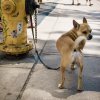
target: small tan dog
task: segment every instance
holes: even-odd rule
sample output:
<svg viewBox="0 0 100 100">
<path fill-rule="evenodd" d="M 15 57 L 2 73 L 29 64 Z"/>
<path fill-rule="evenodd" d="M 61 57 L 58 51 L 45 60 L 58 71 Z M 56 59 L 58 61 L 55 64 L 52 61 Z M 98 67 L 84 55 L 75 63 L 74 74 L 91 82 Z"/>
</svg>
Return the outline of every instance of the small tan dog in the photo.
<svg viewBox="0 0 100 100">
<path fill-rule="evenodd" d="M 84 16 L 83 21 L 83 23 L 82 24 L 78 24 L 74 19 L 73 22 L 73 27 L 74 25 L 73 29 L 64 34 L 57 40 L 56 45 L 57 48 L 61 56 L 61 63 L 60 67 L 61 73 L 61 82 L 58 86 L 59 88 L 63 88 L 64 87 L 65 75 L 66 67 L 71 64 L 71 69 L 74 69 L 74 64 L 77 64 L 79 67 L 78 83 L 77 91 L 78 90 L 82 90 L 82 78 L 83 62 L 83 57 L 82 50 L 84 47 L 85 43 L 87 39 L 90 40 L 92 39 L 92 35 L 90 34 L 92 30 L 91 29 L 87 22 L 86 18 Z"/>
</svg>

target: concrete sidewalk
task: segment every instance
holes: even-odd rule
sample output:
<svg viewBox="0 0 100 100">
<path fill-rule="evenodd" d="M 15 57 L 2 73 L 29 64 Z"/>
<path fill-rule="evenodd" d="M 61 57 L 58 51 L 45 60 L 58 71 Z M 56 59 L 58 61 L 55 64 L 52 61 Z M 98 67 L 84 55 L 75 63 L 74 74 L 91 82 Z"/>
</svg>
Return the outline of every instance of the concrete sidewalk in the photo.
<svg viewBox="0 0 100 100">
<path fill-rule="evenodd" d="M 66 76 L 65 89 L 58 89 L 57 85 L 58 85 L 60 77 L 60 71 L 58 70 L 51 70 L 47 69 L 39 62 L 35 64 L 34 55 L 33 57 L 34 50 L 26 57 L 28 58 L 18 59 L 20 58 L 16 59 L 11 60 L 11 59 L 7 60 L 3 56 L 0 62 L 0 100 L 74 100 L 100 100 L 100 51 L 99 53 L 100 47 L 100 43 L 99 45 L 100 37 L 100 32 L 99 34 L 100 28 L 100 1 L 96 0 L 92 0 L 94 5 L 90 7 L 85 5 L 85 1 L 81 0 L 82 5 L 78 6 L 74 5 L 72 7 L 70 0 L 58 0 L 56 1 L 52 0 L 48 0 L 41 6 L 48 6 L 50 10 L 49 9 L 50 12 L 48 16 L 44 13 L 38 14 L 38 41 L 37 46 L 38 51 L 44 50 L 41 54 L 41 59 L 49 66 L 55 68 L 53 67 L 58 67 L 60 62 L 60 57 L 56 49 L 55 43 L 56 43 L 57 38 L 63 34 L 65 32 L 72 28 L 72 20 L 74 19 L 78 21 L 78 22 L 82 22 L 82 19 L 84 15 L 87 19 L 90 25 L 93 30 L 93 34 L 94 38 L 90 41 L 88 41 L 84 50 L 85 55 L 84 62 L 83 80 L 84 87 L 84 91 L 80 93 L 79 94 L 76 90 L 77 84 L 77 68 L 75 71 L 71 71 L 69 67 L 66 72 Z M 28 38 L 32 40 L 31 30 L 28 30 Z M 43 20 L 39 21 L 41 18 Z M 49 6 L 53 6 L 54 7 L 49 7 Z"/>
<path fill-rule="evenodd" d="M 49 66 L 54 67 L 52 68 L 59 66 L 59 64 L 60 60 L 59 55 L 56 49 L 55 43 L 57 38 L 63 33 L 67 31 L 72 28 L 72 20 L 74 19 L 78 21 L 78 22 L 82 22 L 82 18 L 85 16 L 87 19 L 90 25 L 93 30 L 93 34 L 94 38 L 90 41 L 88 41 L 84 50 L 85 57 L 84 60 L 84 70 L 83 74 L 84 82 L 83 81 L 84 87 L 84 91 L 80 93 L 77 93 L 76 89 L 77 85 L 77 71 L 76 69 L 73 73 L 70 69 L 70 68 L 67 69 L 66 76 L 65 89 L 58 89 L 57 85 L 58 85 L 60 77 L 60 71 L 55 71 L 46 69 L 41 63 L 40 63 L 35 66 L 34 73 L 33 73 L 29 82 L 27 85 L 26 90 L 25 90 L 21 100 L 74 100 L 72 99 L 79 100 L 99 100 L 100 98 L 100 52 L 99 53 L 100 47 L 99 41 L 100 39 L 99 31 L 100 23 L 100 6 L 99 8 L 100 2 L 93 0 L 92 0 L 93 6 L 86 6 L 84 0 L 81 0 L 81 6 L 75 6 L 77 5 L 72 6 L 70 0 L 58 0 L 60 1 L 56 2 L 57 5 L 55 9 L 39 24 L 38 29 L 38 35 L 39 33 L 38 40 L 39 38 L 38 45 L 38 49 L 43 48 L 44 44 L 45 46 L 41 56 L 42 60 Z"/>
</svg>

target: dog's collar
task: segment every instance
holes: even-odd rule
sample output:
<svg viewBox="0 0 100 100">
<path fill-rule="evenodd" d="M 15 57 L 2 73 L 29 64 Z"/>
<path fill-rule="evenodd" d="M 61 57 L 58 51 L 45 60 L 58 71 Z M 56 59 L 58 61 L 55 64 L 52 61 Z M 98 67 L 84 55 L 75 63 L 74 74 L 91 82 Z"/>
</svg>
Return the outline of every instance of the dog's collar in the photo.
<svg viewBox="0 0 100 100">
<path fill-rule="evenodd" d="M 74 41 L 78 38 L 78 35 L 75 33 L 77 32 L 71 31 L 72 32 L 67 35 Z"/>
</svg>

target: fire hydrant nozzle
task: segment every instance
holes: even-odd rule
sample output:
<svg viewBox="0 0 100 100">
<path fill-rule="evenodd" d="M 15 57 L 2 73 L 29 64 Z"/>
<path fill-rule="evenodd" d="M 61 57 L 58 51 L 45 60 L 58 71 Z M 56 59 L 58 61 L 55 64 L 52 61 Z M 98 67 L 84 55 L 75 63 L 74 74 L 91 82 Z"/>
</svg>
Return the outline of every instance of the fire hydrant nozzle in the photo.
<svg viewBox="0 0 100 100">
<path fill-rule="evenodd" d="M 3 0 L 2 4 L 2 8 L 3 12 L 8 13 L 6 14 L 11 14 L 12 13 L 16 10 L 16 6 L 14 2 L 11 0 Z"/>
</svg>

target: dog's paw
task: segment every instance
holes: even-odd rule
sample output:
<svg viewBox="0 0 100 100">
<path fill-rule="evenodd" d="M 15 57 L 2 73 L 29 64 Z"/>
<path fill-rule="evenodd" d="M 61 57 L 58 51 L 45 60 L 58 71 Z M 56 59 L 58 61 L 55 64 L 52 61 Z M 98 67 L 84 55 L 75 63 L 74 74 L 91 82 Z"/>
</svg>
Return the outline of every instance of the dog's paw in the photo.
<svg viewBox="0 0 100 100">
<path fill-rule="evenodd" d="M 62 84 L 58 84 L 58 88 L 61 89 L 65 88 L 63 87 Z"/>
</svg>

